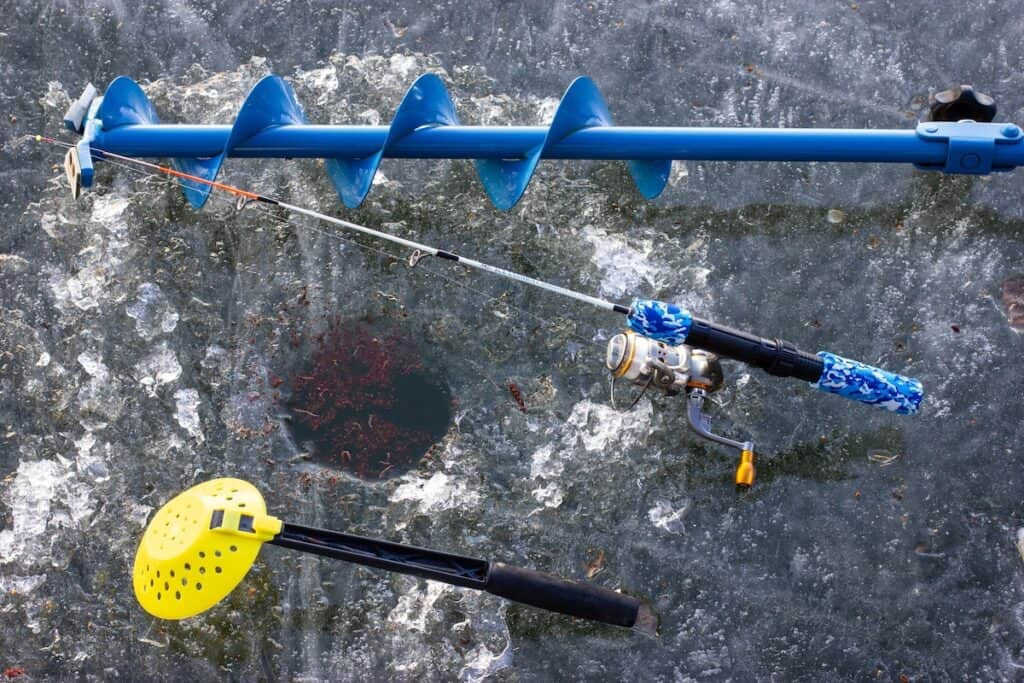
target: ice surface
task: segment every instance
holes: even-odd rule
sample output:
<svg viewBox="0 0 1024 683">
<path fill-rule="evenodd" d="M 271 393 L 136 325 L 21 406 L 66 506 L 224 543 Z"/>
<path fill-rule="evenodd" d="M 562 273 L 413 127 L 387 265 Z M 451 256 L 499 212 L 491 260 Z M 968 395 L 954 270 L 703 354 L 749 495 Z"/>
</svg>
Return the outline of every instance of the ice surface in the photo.
<svg viewBox="0 0 1024 683">
<path fill-rule="evenodd" d="M 343 680 L 1017 680 L 1024 657 L 1024 565 L 1016 548 L 1022 482 L 1020 335 L 1010 324 L 1023 257 L 1019 175 L 947 179 L 894 165 L 676 163 L 662 199 L 639 199 L 623 163 L 543 161 L 520 206 L 502 215 L 488 203 L 469 161 L 386 161 L 368 202 L 356 212 L 343 210 L 317 161 L 228 159 L 223 179 L 605 297 L 651 296 L 672 300 L 716 321 L 918 375 L 928 390 L 925 409 L 913 419 L 888 416 L 728 362 L 715 429 L 758 443 L 758 483 L 748 495 L 732 491 L 735 454 L 697 440 L 687 431 L 681 399 L 647 397 L 629 414 L 610 408 L 601 346 L 622 320 L 427 260 L 409 271 L 401 249 L 383 257 L 321 228 L 214 199 L 199 214 L 185 207 L 178 190 L 120 167 L 98 164 L 96 188 L 72 203 L 52 149 L 18 142 L 21 134 L 61 135 L 60 115 L 89 78 L 100 86 L 121 72 L 140 79 L 166 121 L 229 123 L 251 85 L 273 69 L 292 82 L 311 122 L 386 125 L 415 76 L 434 71 L 448 83 L 462 121 L 490 125 L 545 123 L 573 76 L 592 76 L 618 124 L 913 127 L 931 91 L 967 81 L 996 96 L 1005 119 L 1022 122 L 1019 6 L 1001 4 L 954 11 L 941 3 L 573 3 L 362 6 L 210 3 L 197 10 L 158 0 L 140 11 L 116 2 L 73 13 L 16 1 L 0 27 L 9 131 L 3 144 L 5 225 L 0 245 L 0 635 L 6 662 L 41 680 L 130 678 L 135 671 L 157 679 Z M 226 474 L 258 483 L 272 513 L 290 521 L 355 531 L 582 578 L 599 550 L 606 559 L 594 581 L 645 597 L 662 617 L 660 641 L 567 620 L 482 595 L 266 547 L 243 586 L 214 612 L 179 624 L 157 623 L 136 607 L 127 573 L 146 518 L 173 494 L 197 481 Z M 452 388 L 459 423 L 414 471 L 397 480 L 363 481 L 312 464 L 290 434 L 283 403 L 319 329 L 331 317 L 388 319 L 418 344 Z M 884 469 L 866 459 L 876 449 L 902 454 Z M 518 385 L 528 409 L 520 412 L 508 384 Z"/>
</svg>

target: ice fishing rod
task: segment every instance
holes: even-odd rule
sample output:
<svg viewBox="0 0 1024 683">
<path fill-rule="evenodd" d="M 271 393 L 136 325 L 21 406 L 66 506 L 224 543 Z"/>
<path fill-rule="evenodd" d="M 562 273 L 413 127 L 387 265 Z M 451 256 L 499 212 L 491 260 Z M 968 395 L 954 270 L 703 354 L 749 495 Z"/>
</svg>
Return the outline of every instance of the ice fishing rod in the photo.
<svg viewBox="0 0 1024 683">
<path fill-rule="evenodd" d="M 169 167 L 92 147 L 89 152 L 99 159 L 112 159 L 233 195 L 243 200 L 267 205 L 412 249 L 411 263 L 428 255 L 563 296 L 605 310 L 626 316 L 628 331 L 609 340 L 605 364 L 616 379 L 623 378 L 647 390 L 651 386 L 669 395 L 685 392 L 689 401 L 688 417 L 691 428 L 703 437 L 740 450 L 741 462 L 735 482 L 746 487 L 753 481 L 753 443 L 734 441 L 710 432 L 710 419 L 700 411 L 708 394 L 721 388 L 723 375 L 718 357 L 732 358 L 758 367 L 775 376 L 800 378 L 818 389 L 901 414 L 915 414 L 924 396 L 920 381 L 824 351 L 812 355 L 781 339 L 768 339 L 696 317 L 686 309 L 675 304 L 646 299 L 635 299 L 628 307 L 424 244 L 224 183 L 209 180 Z M 52 138 L 37 135 L 36 140 L 67 148 L 64 166 L 74 195 L 80 185 L 81 166 L 77 146 Z"/>
<path fill-rule="evenodd" d="M 264 499 L 252 483 L 232 478 L 218 478 L 196 485 L 176 496 L 157 511 L 145 530 L 136 553 L 132 574 L 133 589 L 140 604 L 151 615 L 168 620 L 184 619 L 207 611 L 229 595 L 248 573 L 264 543 L 393 572 L 408 574 L 457 586 L 481 590 L 512 601 L 579 618 L 635 629 L 653 636 L 657 633 L 658 618 L 650 607 L 635 597 L 592 584 L 569 581 L 545 573 L 490 561 L 329 530 L 288 523 L 267 514 Z"/>
<path fill-rule="evenodd" d="M 492 202 L 503 211 L 511 208 L 523 195 L 541 159 L 627 159 L 634 182 L 645 198 L 657 198 L 668 182 L 672 160 L 805 161 L 909 163 L 926 170 L 979 175 L 1024 166 L 1024 132 L 1014 123 L 991 123 L 997 110 L 992 99 L 964 85 L 934 95 L 930 120 L 910 129 L 811 129 L 784 128 L 616 127 L 600 93 L 589 77 L 578 78 L 566 89 L 549 126 L 461 126 L 449 93 L 437 75 L 427 73 L 415 81 L 400 104 L 389 126 L 309 125 L 291 87 L 277 75 L 264 76 L 249 92 L 233 125 L 162 125 L 152 104 L 136 81 L 122 75 L 111 82 L 102 97 L 91 83 L 63 117 L 66 127 L 82 135 L 78 150 L 82 166 L 82 187 L 93 184 L 90 146 L 127 156 L 169 158 L 179 171 L 213 181 L 226 157 L 304 157 L 325 159 L 331 181 L 346 207 L 355 208 L 366 198 L 382 158 L 473 158 L 481 181 Z M 188 201 L 197 209 L 207 200 L 211 186 L 182 184 Z"/>
</svg>

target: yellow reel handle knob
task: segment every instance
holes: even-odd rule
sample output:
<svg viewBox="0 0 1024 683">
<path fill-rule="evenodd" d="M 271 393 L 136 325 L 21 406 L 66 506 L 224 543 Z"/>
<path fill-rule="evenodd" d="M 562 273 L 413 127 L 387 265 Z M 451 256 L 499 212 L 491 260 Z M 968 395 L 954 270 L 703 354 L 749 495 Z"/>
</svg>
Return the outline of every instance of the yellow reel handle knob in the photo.
<svg viewBox="0 0 1024 683">
<path fill-rule="evenodd" d="M 737 467 L 735 475 L 735 483 L 738 488 L 749 488 L 753 484 L 755 479 L 754 452 L 750 449 L 744 449 L 741 453 L 740 461 Z"/>
</svg>

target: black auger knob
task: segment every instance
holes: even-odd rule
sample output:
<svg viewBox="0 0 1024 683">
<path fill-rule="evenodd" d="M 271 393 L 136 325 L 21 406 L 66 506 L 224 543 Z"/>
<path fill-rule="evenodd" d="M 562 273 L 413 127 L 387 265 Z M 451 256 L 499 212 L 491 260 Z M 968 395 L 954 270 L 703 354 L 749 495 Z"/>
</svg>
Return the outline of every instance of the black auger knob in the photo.
<svg viewBox="0 0 1024 683">
<path fill-rule="evenodd" d="M 934 94 L 929 98 L 930 106 L 930 121 L 954 122 L 965 119 L 969 119 L 979 122 L 992 122 L 998 109 L 993 98 L 977 91 L 970 85 L 960 85 Z"/>
</svg>

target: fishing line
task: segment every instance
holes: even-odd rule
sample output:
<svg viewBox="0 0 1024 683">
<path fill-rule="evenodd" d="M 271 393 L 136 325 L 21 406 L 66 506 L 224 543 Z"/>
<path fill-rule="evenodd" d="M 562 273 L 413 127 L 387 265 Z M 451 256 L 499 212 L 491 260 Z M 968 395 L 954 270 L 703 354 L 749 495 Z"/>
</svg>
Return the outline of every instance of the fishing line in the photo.
<svg viewBox="0 0 1024 683">
<path fill-rule="evenodd" d="M 273 212 L 272 208 L 264 203 L 248 200 L 241 210 L 254 210 L 280 225 L 287 225 L 310 231 L 318 235 L 353 245 L 365 251 L 400 263 L 406 260 L 392 252 L 363 243 L 339 233 L 328 231 L 311 224 L 299 225 L 292 216 L 282 216 Z M 434 265 L 421 262 L 409 269 L 407 275 L 421 271 L 450 283 L 500 307 L 506 306 L 516 313 L 531 319 L 539 325 L 550 330 L 555 327 L 549 320 L 505 298 L 487 293 L 440 271 Z M 134 174 L 168 184 L 173 183 L 165 174 L 140 168 L 114 160 L 105 160 L 108 164 L 130 171 Z M 568 332 L 568 336 L 585 346 L 593 346 L 601 348 L 603 344 L 574 332 Z M 238 204 L 224 195 L 212 194 L 210 198 L 226 206 L 239 210 Z M 493 316 L 499 319 L 501 326 L 513 324 L 510 319 Z M 188 178 L 179 180 L 187 184 L 198 186 L 200 183 Z"/>
<path fill-rule="evenodd" d="M 244 197 L 245 204 L 240 207 L 237 201 L 218 193 L 211 193 L 210 199 L 237 211 L 254 210 L 278 225 L 303 229 L 326 238 L 352 245 L 383 258 L 401 263 L 408 261 L 390 251 L 363 243 L 339 233 L 328 231 L 310 224 L 300 225 L 289 215 L 282 216 L 274 212 L 270 205 Z M 528 318 L 549 332 L 555 330 L 555 325 L 549 320 L 515 303 L 503 295 L 495 296 L 439 271 L 434 265 L 420 262 L 414 267 L 409 268 L 405 275 L 410 276 L 417 271 L 439 278 L 470 293 L 488 303 L 501 308 L 508 308 L 513 314 Z M 158 165 L 131 159 L 120 161 L 121 157 L 95 149 L 101 154 L 97 158 L 110 165 L 130 172 L 144 182 L 150 180 L 157 184 L 173 183 L 166 173 L 161 172 Z M 475 371 L 497 389 L 502 390 L 510 388 L 498 382 L 469 354 L 464 354 L 459 357 L 472 366 Z M 585 348 L 592 347 L 602 349 L 603 343 L 571 331 L 560 330 L 559 334 L 575 341 Z M 209 183 L 183 174 L 177 178 L 181 183 L 198 187 Z M 75 145 L 56 139 L 40 136 L 41 140 L 65 148 L 71 148 Z M 497 327 L 513 326 L 515 322 L 512 317 L 492 316 L 498 319 Z M 481 351 L 491 353 L 489 348 L 474 340 L 473 344 Z M 232 187 L 218 183 L 221 189 Z M 259 196 L 253 192 L 245 195 Z M 474 339 L 471 334 L 466 339 Z"/>
</svg>

